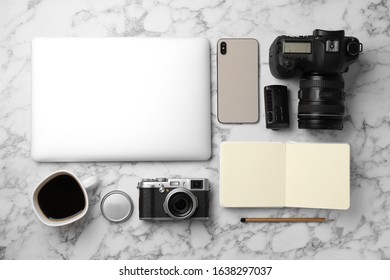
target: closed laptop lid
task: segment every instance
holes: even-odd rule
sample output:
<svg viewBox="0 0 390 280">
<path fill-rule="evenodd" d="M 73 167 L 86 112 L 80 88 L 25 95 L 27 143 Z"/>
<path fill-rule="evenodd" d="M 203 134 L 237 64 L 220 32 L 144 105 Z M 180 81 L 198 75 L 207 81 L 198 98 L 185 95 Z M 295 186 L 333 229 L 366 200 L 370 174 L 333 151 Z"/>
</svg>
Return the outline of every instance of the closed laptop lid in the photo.
<svg viewBox="0 0 390 280">
<path fill-rule="evenodd" d="M 37 161 L 165 161 L 188 160 L 207 160 L 211 153 L 210 100 L 210 60 L 209 41 L 201 38 L 35 38 L 32 43 L 32 158 Z"/>
</svg>

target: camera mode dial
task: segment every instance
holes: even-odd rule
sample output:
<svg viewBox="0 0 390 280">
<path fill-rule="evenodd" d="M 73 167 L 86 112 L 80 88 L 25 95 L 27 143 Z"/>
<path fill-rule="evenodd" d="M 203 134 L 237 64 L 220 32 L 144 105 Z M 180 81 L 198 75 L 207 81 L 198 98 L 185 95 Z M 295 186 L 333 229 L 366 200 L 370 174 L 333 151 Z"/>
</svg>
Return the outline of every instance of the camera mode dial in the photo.
<svg viewBox="0 0 390 280">
<path fill-rule="evenodd" d="M 159 182 L 167 182 L 167 178 L 156 178 L 156 181 Z"/>
<path fill-rule="evenodd" d="M 151 182 L 154 180 L 149 178 L 145 178 L 140 180 L 143 182 Z"/>
<path fill-rule="evenodd" d="M 317 38 L 318 37 L 326 37 L 339 38 L 343 38 L 345 35 L 345 31 L 343 30 L 331 31 L 327 30 L 315 29 L 313 32 L 313 36 Z"/>
</svg>

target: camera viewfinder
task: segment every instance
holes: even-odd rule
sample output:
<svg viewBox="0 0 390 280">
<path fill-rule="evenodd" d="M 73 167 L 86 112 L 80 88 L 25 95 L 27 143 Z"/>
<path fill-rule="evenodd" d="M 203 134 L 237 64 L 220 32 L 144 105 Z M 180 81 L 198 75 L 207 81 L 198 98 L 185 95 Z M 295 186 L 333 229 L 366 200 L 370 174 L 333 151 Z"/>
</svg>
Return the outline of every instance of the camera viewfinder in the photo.
<svg viewBox="0 0 390 280">
<path fill-rule="evenodd" d="M 192 180 L 191 183 L 191 189 L 197 189 L 202 190 L 203 188 L 203 181 L 201 180 Z"/>
</svg>

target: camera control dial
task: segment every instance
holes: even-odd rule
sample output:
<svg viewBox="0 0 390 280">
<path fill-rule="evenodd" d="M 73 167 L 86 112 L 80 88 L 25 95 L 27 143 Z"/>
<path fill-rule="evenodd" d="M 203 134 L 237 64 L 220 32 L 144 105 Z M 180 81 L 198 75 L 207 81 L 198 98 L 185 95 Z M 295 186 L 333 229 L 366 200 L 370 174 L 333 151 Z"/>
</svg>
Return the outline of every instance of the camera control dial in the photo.
<svg viewBox="0 0 390 280">
<path fill-rule="evenodd" d="M 168 181 L 167 178 L 156 178 L 156 181 L 159 182 L 167 182 Z"/>
<path fill-rule="evenodd" d="M 143 182 L 152 182 L 153 180 L 154 179 L 144 178 L 140 180 Z"/>
</svg>

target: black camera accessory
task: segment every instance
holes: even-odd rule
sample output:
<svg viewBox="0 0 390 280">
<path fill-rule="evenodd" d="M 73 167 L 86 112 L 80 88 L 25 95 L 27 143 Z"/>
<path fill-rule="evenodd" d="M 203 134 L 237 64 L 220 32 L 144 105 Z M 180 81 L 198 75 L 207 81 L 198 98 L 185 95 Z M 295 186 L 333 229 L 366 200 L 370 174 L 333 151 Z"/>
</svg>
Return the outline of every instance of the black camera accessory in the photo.
<svg viewBox="0 0 390 280">
<path fill-rule="evenodd" d="M 114 190 L 106 194 L 103 198 L 101 202 L 101 211 L 103 216 L 108 220 L 115 223 L 122 222 L 128 219 L 132 215 L 133 209 L 133 203 L 129 195 L 122 191 L 118 190 Z"/>
<path fill-rule="evenodd" d="M 363 46 L 356 37 L 345 37 L 345 30 L 331 31 L 315 29 L 312 36 L 305 36 L 293 37 L 284 35 L 277 37 L 270 47 L 269 54 L 269 64 L 272 75 L 278 78 L 289 78 L 293 77 L 298 69 L 302 71 L 302 75 L 300 83 L 298 113 L 298 127 L 310 129 L 336 129 L 340 130 L 343 128 L 344 110 L 344 98 L 345 100 L 343 73 L 348 71 L 349 65 L 357 61 L 359 54 L 363 50 Z"/>
<path fill-rule="evenodd" d="M 266 128 L 272 129 L 276 130 L 284 128 L 289 128 L 289 106 L 288 100 L 287 87 L 282 85 L 270 85 L 264 87 L 265 112 L 266 120 Z"/>
</svg>

